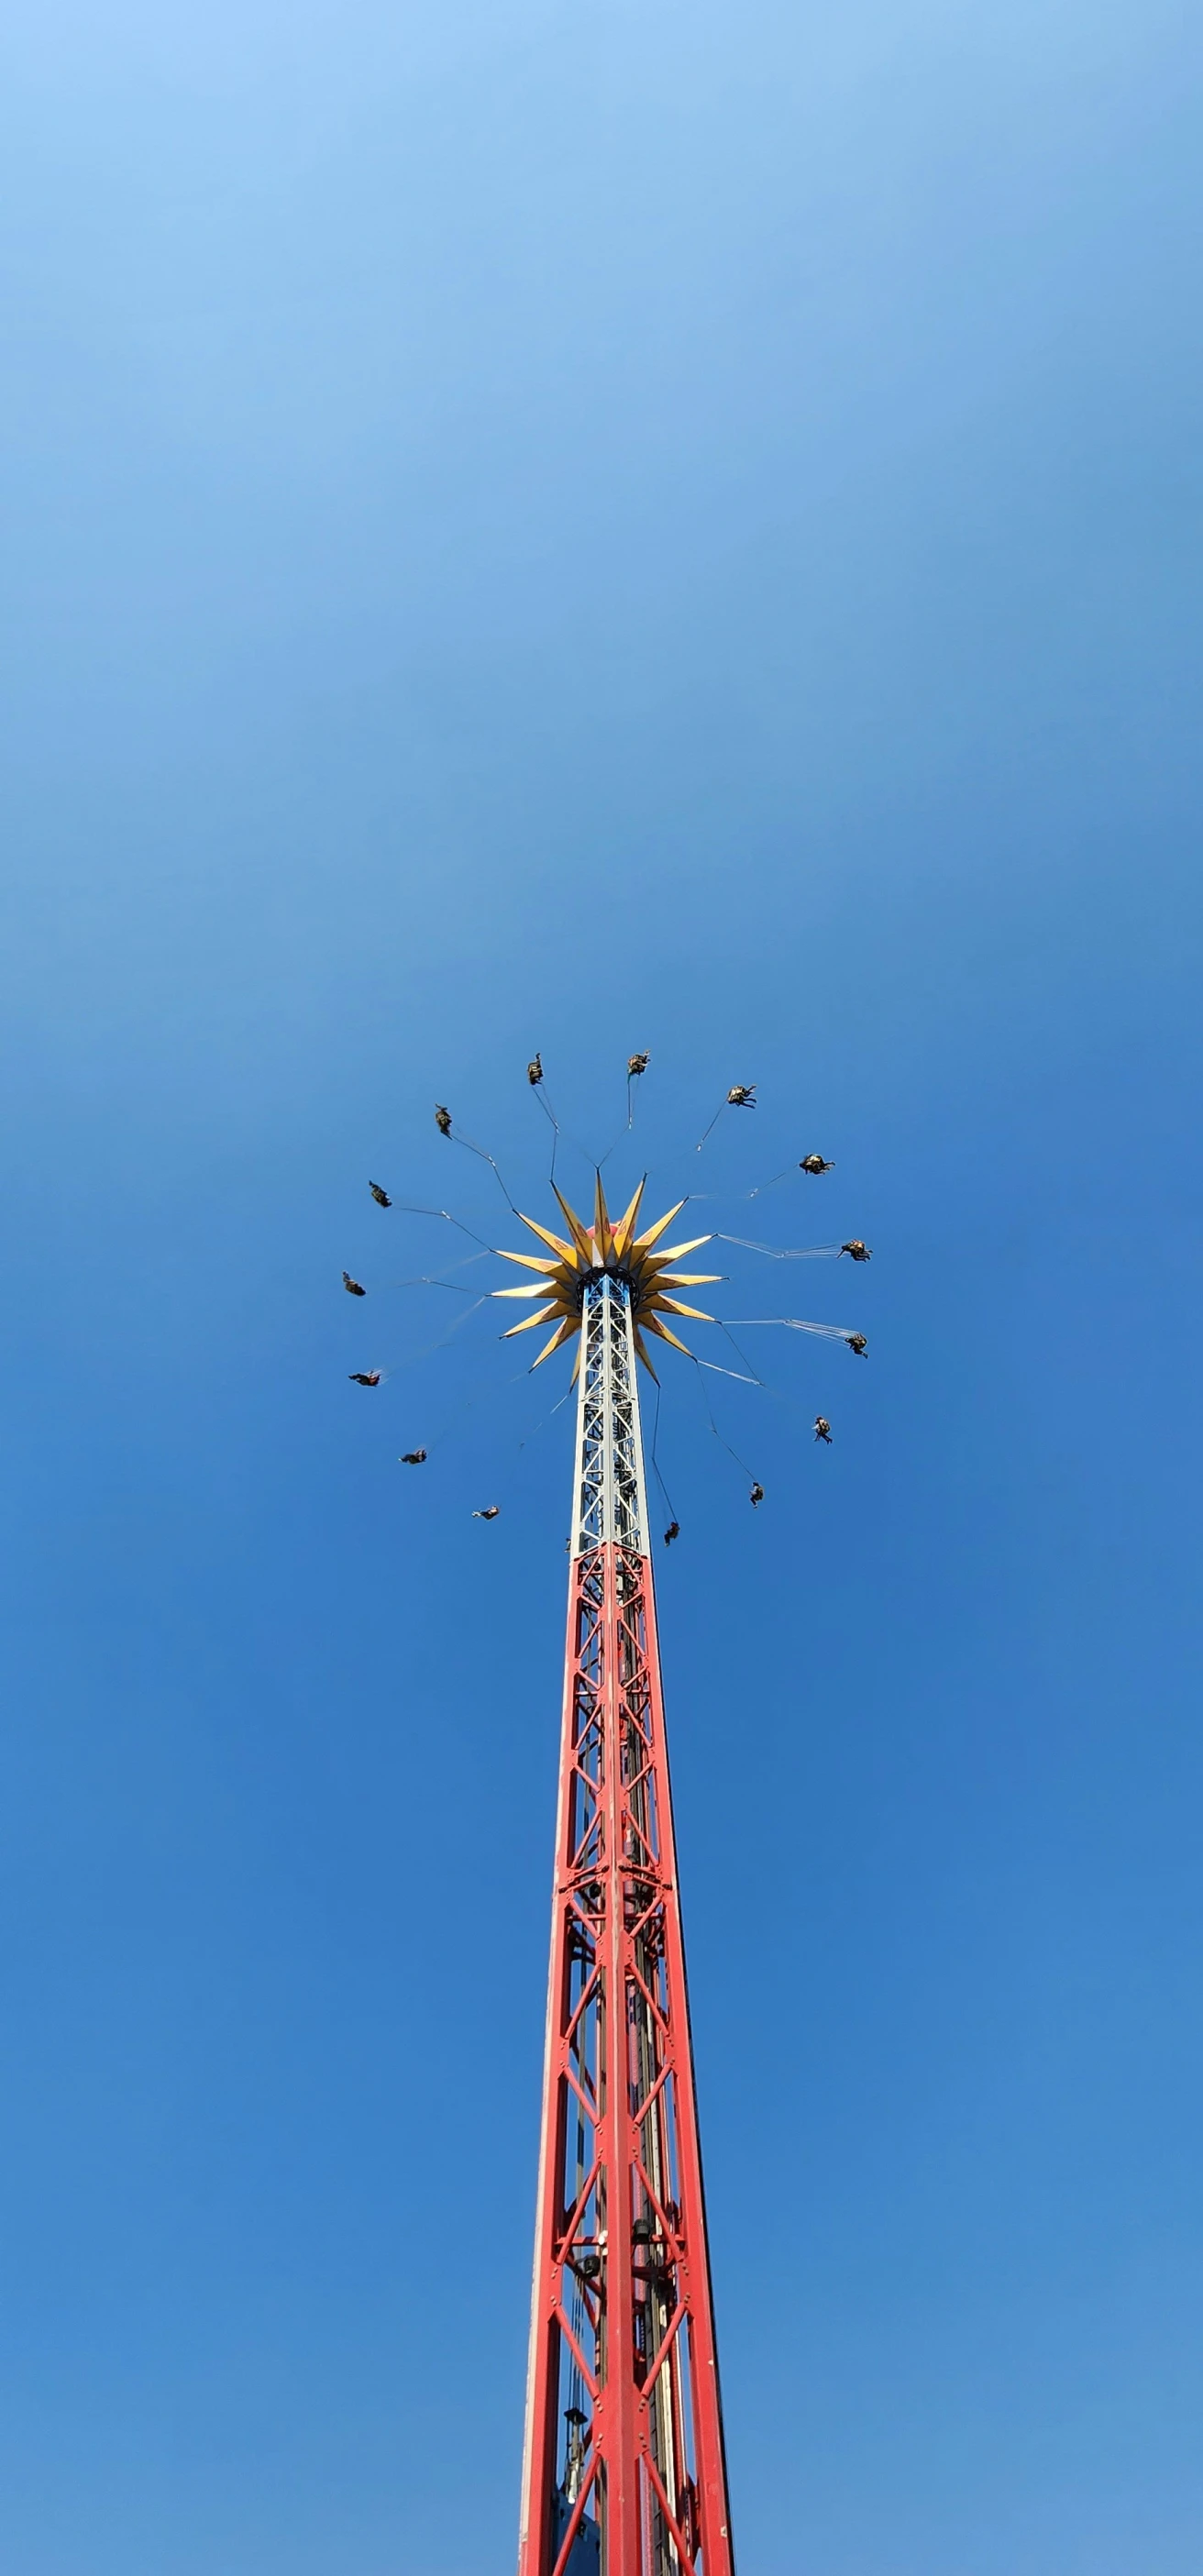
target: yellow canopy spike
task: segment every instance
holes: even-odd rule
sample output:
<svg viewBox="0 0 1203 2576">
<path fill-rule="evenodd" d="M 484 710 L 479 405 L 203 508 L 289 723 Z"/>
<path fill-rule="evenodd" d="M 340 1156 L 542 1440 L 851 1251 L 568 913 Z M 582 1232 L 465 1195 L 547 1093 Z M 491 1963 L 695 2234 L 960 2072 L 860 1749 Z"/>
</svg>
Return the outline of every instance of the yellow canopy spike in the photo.
<svg viewBox="0 0 1203 2576">
<path fill-rule="evenodd" d="M 544 1322 L 554 1311 L 553 1305 L 546 1305 L 537 1312 L 523 1319 L 504 1334 L 501 1338 L 511 1338 Z"/>
<path fill-rule="evenodd" d="M 664 1322 L 660 1316 L 654 1313 L 648 1313 L 641 1319 L 644 1329 L 664 1339 L 687 1356 L 694 1356 L 688 1348 Z"/>
<path fill-rule="evenodd" d="M 700 1248 L 714 1238 L 712 1234 L 705 1234 L 697 1238 L 669 1247 L 665 1247 L 653 1256 L 656 1265 L 677 1260 Z"/>
<path fill-rule="evenodd" d="M 498 1256 L 537 1272 L 549 1274 L 554 1273 L 559 1266 L 558 1261 L 529 1255 L 498 1247 L 497 1252 Z"/>
<path fill-rule="evenodd" d="M 688 1201 L 684 1198 L 666 1212 L 653 1226 L 637 1239 L 636 1250 L 647 1251 L 654 1244 Z"/>
<path fill-rule="evenodd" d="M 595 1202 L 594 1239 L 597 1263 L 604 1266 L 610 1262 L 612 1247 L 612 1234 L 601 1174 L 599 1169 L 596 1175 Z"/>
<path fill-rule="evenodd" d="M 557 1327 L 532 1364 L 532 1370 L 540 1365 L 545 1358 L 570 1337 L 571 1333 L 579 1328 L 574 1318 L 565 1318 Z"/>
<path fill-rule="evenodd" d="M 639 1326 L 633 1326 L 633 1336 L 637 1357 L 657 1385 L 660 1383 L 647 1351 Z"/>
<path fill-rule="evenodd" d="M 553 1182 L 553 1190 L 569 1228 L 578 1255 L 588 1267 L 594 1266 L 593 1246 L 590 1234 Z"/>
<path fill-rule="evenodd" d="M 715 1238 L 707 1233 L 664 1250 L 654 1250 L 687 1202 L 682 1198 L 641 1235 L 635 1235 L 646 1186 L 642 1181 L 617 1225 L 610 1217 L 601 1170 L 596 1174 L 594 1222 L 590 1230 L 558 1189 L 553 1191 L 570 1236 L 566 1241 L 528 1216 L 522 1220 L 553 1257 L 507 1252 L 502 1255 L 529 1274 L 521 1284 L 492 1291 L 493 1296 L 531 1303 L 534 1308 L 502 1337 L 510 1338 L 535 1326 L 551 1327 L 550 1337 L 534 1365 L 580 1332 L 583 1273 L 624 1272 L 630 1283 L 630 1305 L 639 1362 L 655 1377 L 643 1335 L 654 1334 L 689 1357 L 695 1356 L 664 1320 L 669 1314 L 712 1323 L 716 1319 L 668 1292 L 718 1282 L 722 1275 L 672 1269 L 669 1265 Z"/>
<path fill-rule="evenodd" d="M 564 1242 L 534 1219 L 524 1215 L 519 1211 L 522 1220 L 549 1248 L 563 1259 L 571 1260 L 573 1256 L 573 1245 Z"/>
<path fill-rule="evenodd" d="M 630 1247 L 647 1176 L 640 1182 L 626 1211 L 613 1230 L 613 1243 L 614 1257 L 619 1264 L 623 1263 Z"/>
</svg>

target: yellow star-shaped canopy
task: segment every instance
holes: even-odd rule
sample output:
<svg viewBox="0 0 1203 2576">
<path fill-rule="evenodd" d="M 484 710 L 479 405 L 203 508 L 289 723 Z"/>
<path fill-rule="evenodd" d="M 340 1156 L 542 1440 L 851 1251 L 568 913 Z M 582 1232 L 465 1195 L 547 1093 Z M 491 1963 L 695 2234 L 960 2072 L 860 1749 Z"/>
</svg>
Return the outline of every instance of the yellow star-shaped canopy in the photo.
<svg viewBox="0 0 1203 2576">
<path fill-rule="evenodd" d="M 628 1287 L 636 1351 L 643 1365 L 655 1376 L 643 1336 L 651 1333 L 692 1356 L 663 1318 L 668 1313 L 710 1322 L 715 1319 L 665 1293 L 669 1288 L 712 1283 L 722 1274 L 691 1274 L 673 1270 L 669 1266 L 713 1238 L 708 1234 L 668 1248 L 656 1249 L 662 1235 L 687 1202 L 682 1199 L 642 1234 L 636 1232 L 645 1182 L 641 1182 L 621 1220 L 610 1220 L 600 1173 L 597 1177 L 594 1222 L 588 1228 L 556 1189 L 555 1194 L 569 1233 L 567 1242 L 528 1216 L 521 1219 L 549 1250 L 551 1258 L 502 1250 L 501 1256 L 539 1274 L 535 1283 L 491 1292 L 498 1297 L 542 1300 L 538 1310 L 510 1329 L 505 1339 L 554 1318 L 553 1331 L 532 1366 L 580 1332 L 585 1283 L 607 1272 Z M 580 1365 L 579 1348 L 574 1376 Z"/>
</svg>

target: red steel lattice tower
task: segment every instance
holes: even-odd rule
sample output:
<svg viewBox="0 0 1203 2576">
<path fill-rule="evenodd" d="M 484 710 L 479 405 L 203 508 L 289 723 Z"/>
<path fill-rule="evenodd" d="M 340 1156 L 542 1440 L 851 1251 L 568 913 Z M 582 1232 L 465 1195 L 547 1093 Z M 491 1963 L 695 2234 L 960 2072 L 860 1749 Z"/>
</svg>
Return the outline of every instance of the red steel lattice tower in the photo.
<svg viewBox="0 0 1203 2576">
<path fill-rule="evenodd" d="M 672 1804 L 666 1746 L 636 1374 L 647 1328 L 674 1342 L 661 1311 L 686 1312 L 660 1285 L 690 1284 L 650 1250 L 668 1220 L 636 1239 L 637 1199 L 619 1227 L 610 1225 L 599 1184 L 597 1220 L 588 1232 L 561 1200 L 572 1244 L 534 1228 L 558 1258 L 515 1256 L 545 1274 L 542 1287 L 508 1293 L 550 1296 L 556 1342 L 580 1331 L 576 1463 L 518 2576 L 734 2576 Z"/>
</svg>

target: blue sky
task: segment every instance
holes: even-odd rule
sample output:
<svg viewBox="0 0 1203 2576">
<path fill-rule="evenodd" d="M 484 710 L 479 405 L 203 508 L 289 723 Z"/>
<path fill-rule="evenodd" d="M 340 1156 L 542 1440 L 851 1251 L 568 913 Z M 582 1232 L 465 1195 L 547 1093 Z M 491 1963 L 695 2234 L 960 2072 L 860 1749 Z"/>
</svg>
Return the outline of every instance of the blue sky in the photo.
<svg viewBox="0 0 1203 2576">
<path fill-rule="evenodd" d="M 7 1496 L 0 1971 L 3 2043 L 0 2556 L 23 2576 L 496 2576 L 513 2566 L 562 1620 L 570 1412 L 539 1424 L 552 1368 L 469 1409 L 418 1480 L 395 1460 L 510 1360 L 485 1310 L 429 1362 L 441 1293 L 389 1289 L 447 1247 L 367 1200 L 366 1177 L 505 1233 L 492 1176 L 434 1134 L 435 1096 L 490 1146 L 520 1199 L 545 1187 L 547 1135 L 522 1070 L 541 1045 L 556 1107 L 594 1152 L 618 1124 L 627 1051 L 653 1050 L 625 1171 L 696 1185 L 695 1137 L 729 1081 L 756 1080 L 761 1106 L 706 1148 L 708 1186 L 738 1191 L 818 1145 L 838 1170 L 773 1194 L 772 1240 L 869 1239 L 871 1271 L 742 1272 L 723 1310 L 863 1319 L 871 1357 L 768 1333 L 755 1346 L 789 1406 L 712 1379 L 720 1427 L 768 1489 L 755 1515 L 681 1365 L 666 1371 L 660 1449 L 683 1539 L 658 1565 L 738 2546 L 745 2576 L 1189 2576 L 1202 2557 L 1197 1476 L 1200 458 L 1200 32 L 1180 6 L 720 5 L 44 4 L 1 35 L 5 640 L 3 816 Z M 345 1372 L 378 1359 L 397 1373 L 369 1396 Z"/>
</svg>

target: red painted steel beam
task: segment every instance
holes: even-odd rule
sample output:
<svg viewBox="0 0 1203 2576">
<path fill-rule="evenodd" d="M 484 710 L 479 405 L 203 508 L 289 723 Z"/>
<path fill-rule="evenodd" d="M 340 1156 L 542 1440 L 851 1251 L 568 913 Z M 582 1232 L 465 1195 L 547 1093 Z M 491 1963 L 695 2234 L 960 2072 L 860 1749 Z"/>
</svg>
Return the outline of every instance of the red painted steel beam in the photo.
<svg viewBox="0 0 1203 2576">
<path fill-rule="evenodd" d="M 651 1565 L 646 1555 L 607 1542 L 575 1558 L 571 1572 L 556 1841 L 519 2576 L 576 2576 L 576 2566 L 608 2576 L 734 2576 L 684 1952 Z"/>
</svg>

